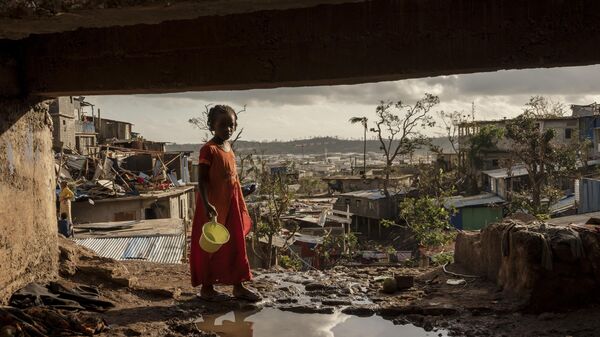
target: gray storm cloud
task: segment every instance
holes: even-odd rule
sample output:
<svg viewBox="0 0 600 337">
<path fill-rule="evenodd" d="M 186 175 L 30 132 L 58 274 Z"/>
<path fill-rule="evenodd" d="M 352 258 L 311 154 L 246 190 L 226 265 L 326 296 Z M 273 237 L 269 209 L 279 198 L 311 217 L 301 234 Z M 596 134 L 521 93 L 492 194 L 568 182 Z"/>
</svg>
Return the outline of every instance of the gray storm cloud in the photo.
<svg viewBox="0 0 600 337">
<path fill-rule="evenodd" d="M 264 105 L 274 106 L 279 105 L 313 105 L 328 102 L 363 104 L 367 105 L 376 104 L 381 100 L 393 100 L 402 99 L 410 101 L 420 98 L 425 91 L 442 96 L 445 101 L 462 100 L 466 97 L 514 95 L 518 96 L 545 95 L 594 95 L 600 92 L 600 65 L 593 66 L 500 71 L 496 72 L 445 76 L 419 79 L 351 85 L 266 89 L 237 91 L 191 92 L 161 95 L 142 95 L 147 98 L 185 98 L 202 101 L 215 102 L 227 101 L 235 105 L 259 106 Z"/>
<path fill-rule="evenodd" d="M 284 140 L 320 136 L 357 137 L 358 130 L 346 122 L 351 116 L 367 116 L 373 119 L 376 105 L 382 100 L 401 100 L 412 103 L 427 93 L 438 95 L 442 103 L 435 110 L 470 112 L 471 102 L 475 104 L 477 119 L 495 119 L 517 116 L 531 95 L 543 95 L 566 105 L 600 102 L 600 65 L 581 67 L 500 71 L 499 72 L 444 76 L 439 77 L 352 85 L 269 89 L 237 91 L 196 92 L 155 95 L 107 96 L 88 97 L 91 101 L 101 108 L 104 117 L 127 120 L 135 123 L 135 129 L 149 139 L 180 142 L 199 142 L 198 132 L 187 123 L 188 119 L 198 115 L 209 102 L 229 104 L 238 109 L 247 104 L 247 112 L 239 118 L 244 129 L 244 138 L 248 140 Z M 442 129 L 426 130 L 429 135 L 441 135 Z"/>
</svg>

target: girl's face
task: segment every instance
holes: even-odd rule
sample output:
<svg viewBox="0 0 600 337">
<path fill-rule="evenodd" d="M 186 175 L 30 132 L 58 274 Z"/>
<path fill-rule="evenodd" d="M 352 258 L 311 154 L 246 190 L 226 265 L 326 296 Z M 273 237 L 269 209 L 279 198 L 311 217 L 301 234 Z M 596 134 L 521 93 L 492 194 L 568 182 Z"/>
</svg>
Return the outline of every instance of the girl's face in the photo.
<svg viewBox="0 0 600 337">
<path fill-rule="evenodd" d="M 214 132 L 216 136 L 223 140 L 227 140 L 230 139 L 237 127 L 235 117 L 230 113 L 222 113 L 217 115 L 214 123 Z"/>
</svg>

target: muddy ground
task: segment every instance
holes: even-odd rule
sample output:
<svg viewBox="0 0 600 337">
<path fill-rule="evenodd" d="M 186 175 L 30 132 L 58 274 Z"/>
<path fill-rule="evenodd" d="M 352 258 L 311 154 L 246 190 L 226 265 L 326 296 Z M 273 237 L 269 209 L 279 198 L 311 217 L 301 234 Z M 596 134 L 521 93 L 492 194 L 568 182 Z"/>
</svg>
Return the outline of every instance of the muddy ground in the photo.
<svg viewBox="0 0 600 337">
<path fill-rule="evenodd" d="M 527 313 L 522 299 L 513 298 L 499 291 L 494 285 L 480 279 L 474 278 L 461 285 L 448 285 L 445 280 L 456 277 L 447 274 L 440 268 L 406 268 L 390 266 L 339 266 L 327 271 L 296 272 L 283 270 L 271 271 L 260 270 L 254 271 L 255 280 L 250 284 L 262 293 L 265 299 L 257 304 L 233 300 L 219 303 L 208 303 L 196 297 L 197 290 L 190 286 L 188 265 L 164 265 L 142 262 L 119 262 L 98 257 L 89 251 L 61 241 L 61 265 L 62 283 L 73 285 L 80 284 L 93 284 L 99 287 L 104 297 L 114 302 L 117 307 L 101 314 L 111 328 L 100 336 L 214 336 L 214 334 L 199 331 L 194 323 L 203 315 L 238 310 L 256 311 L 268 307 L 301 313 L 331 313 L 338 309 L 348 314 L 363 316 L 379 315 L 400 325 L 411 323 L 427 330 L 444 329 L 454 336 L 598 336 L 600 329 L 600 306 L 591 306 L 559 312 Z M 381 293 L 381 277 L 394 275 L 415 275 L 414 287 L 391 294 Z M 222 286 L 221 291 L 230 292 L 230 288 Z M 461 272 L 455 265 L 453 271 Z"/>
</svg>

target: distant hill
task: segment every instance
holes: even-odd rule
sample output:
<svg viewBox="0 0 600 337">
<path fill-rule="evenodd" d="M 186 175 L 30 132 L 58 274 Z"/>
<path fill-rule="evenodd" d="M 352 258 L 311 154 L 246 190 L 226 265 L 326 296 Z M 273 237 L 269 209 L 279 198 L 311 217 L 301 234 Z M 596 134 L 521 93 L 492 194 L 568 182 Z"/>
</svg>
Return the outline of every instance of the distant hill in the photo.
<svg viewBox="0 0 600 337">
<path fill-rule="evenodd" d="M 329 153 L 362 153 L 363 145 L 363 140 L 355 140 L 341 139 L 330 137 L 320 137 L 316 138 L 288 141 L 271 141 L 265 142 L 238 140 L 236 143 L 236 152 L 253 152 L 269 154 L 320 154 L 326 151 Z M 167 151 L 192 151 L 197 152 L 201 144 L 167 144 Z M 446 151 L 451 151 L 451 146 L 448 140 L 444 137 L 432 138 L 432 143 L 437 146 L 441 147 Z M 380 143 L 376 140 L 367 140 L 367 152 L 380 152 Z M 428 149 L 422 149 L 417 153 L 427 153 Z"/>
</svg>

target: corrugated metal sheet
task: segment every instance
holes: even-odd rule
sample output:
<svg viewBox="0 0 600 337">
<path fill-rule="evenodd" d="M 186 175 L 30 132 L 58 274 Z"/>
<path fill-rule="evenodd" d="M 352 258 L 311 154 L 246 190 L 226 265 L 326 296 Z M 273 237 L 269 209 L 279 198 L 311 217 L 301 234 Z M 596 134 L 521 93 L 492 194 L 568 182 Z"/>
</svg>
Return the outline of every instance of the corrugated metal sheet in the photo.
<svg viewBox="0 0 600 337">
<path fill-rule="evenodd" d="M 507 169 L 505 168 L 499 168 L 501 169 L 488 170 L 481 172 L 484 174 L 489 176 L 493 178 L 505 178 L 509 177 L 509 173 Z M 515 166 L 511 169 L 510 176 L 515 177 L 524 176 L 528 174 L 527 169 L 523 166 Z"/>
<path fill-rule="evenodd" d="M 185 247 L 185 235 L 167 235 L 147 236 L 112 238 L 98 238 L 74 239 L 76 243 L 92 250 L 101 256 L 118 260 L 140 260 L 159 263 L 176 264 L 181 263 Z"/>
<path fill-rule="evenodd" d="M 565 197 L 553 204 L 549 207 L 550 213 L 552 215 L 563 212 L 567 211 L 567 210 L 575 208 L 576 204 L 576 197 L 575 195 L 571 195 L 566 197 Z"/>
<path fill-rule="evenodd" d="M 458 196 L 449 198 L 444 202 L 444 206 L 448 208 L 451 207 L 460 208 L 474 206 L 481 206 L 498 204 L 506 202 L 505 200 L 498 196 L 494 194 L 490 193 L 484 193 L 478 195 L 467 197 Z"/>
<path fill-rule="evenodd" d="M 349 192 L 340 194 L 340 197 L 347 197 L 364 198 L 370 200 L 377 200 L 386 198 L 384 193 L 382 190 L 376 189 L 372 189 L 374 190 L 362 190 Z M 399 191 L 394 194 L 394 192 L 389 192 L 393 195 L 398 195 L 398 196 L 406 194 L 406 191 Z"/>
<path fill-rule="evenodd" d="M 600 211 L 600 180 L 584 178 L 580 180 L 579 187 L 579 198 L 578 213 L 584 213 Z"/>
</svg>

